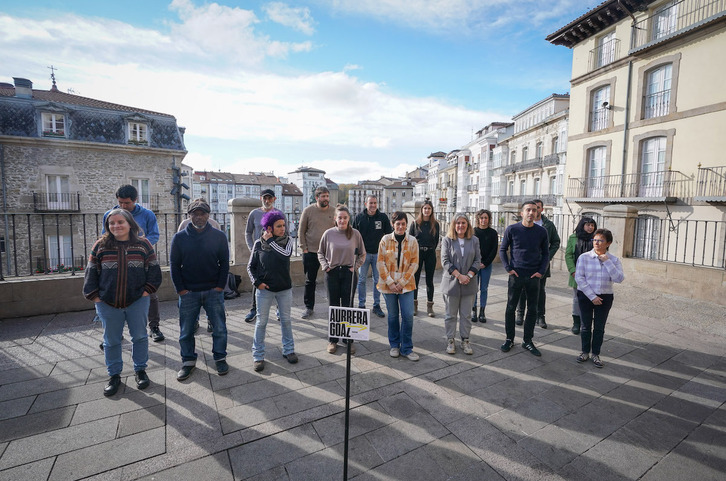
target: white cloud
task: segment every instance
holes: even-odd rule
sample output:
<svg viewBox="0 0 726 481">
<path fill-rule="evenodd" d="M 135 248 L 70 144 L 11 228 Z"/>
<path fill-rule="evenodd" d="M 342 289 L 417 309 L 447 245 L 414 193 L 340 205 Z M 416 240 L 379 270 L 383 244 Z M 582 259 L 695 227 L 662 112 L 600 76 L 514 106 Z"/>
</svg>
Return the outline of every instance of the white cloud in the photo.
<svg viewBox="0 0 726 481">
<path fill-rule="evenodd" d="M 272 2 L 262 6 L 263 10 L 271 21 L 294 29 L 308 35 L 312 35 L 315 31 L 314 26 L 314 21 L 310 13 L 309 7 L 293 7 L 281 2 Z"/>
<path fill-rule="evenodd" d="M 473 33 L 488 34 L 488 30 L 515 23 L 525 23 L 529 26 L 542 24 L 558 18 L 564 14 L 585 9 L 579 0 L 411 0 L 404 2 L 397 0 L 315 0 L 320 4 L 340 13 L 354 15 L 362 15 L 415 29 L 446 34 L 453 32 L 457 35 L 464 33 Z"/>
</svg>

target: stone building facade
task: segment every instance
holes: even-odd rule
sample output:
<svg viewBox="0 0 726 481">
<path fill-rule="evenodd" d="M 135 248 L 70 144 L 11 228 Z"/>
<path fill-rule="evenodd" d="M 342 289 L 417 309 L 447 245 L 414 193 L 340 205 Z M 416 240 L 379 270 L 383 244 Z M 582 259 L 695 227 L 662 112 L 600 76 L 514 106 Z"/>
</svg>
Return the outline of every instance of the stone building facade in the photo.
<svg viewBox="0 0 726 481">
<path fill-rule="evenodd" d="M 0 82 L 0 160 L 3 194 L 3 215 L 0 221 L 0 237 L 4 249 L 2 263 L 4 272 L 19 275 L 83 267 L 90 248 L 100 234 L 103 213 L 116 204 L 115 192 L 120 185 L 132 184 L 140 191 L 138 202 L 156 213 L 162 234 L 157 248 L 162 258 L 168 249 L 171 236 L 178 222 L 176 197 L 171 195 L 175 170 L 190 171 L 182 162 L 186 154 L 183 137 L 184 130 L 171 115 L 101 101 L 60 92 L 55 86 L 48 91 L 33 89 L 30 80 L 16 78 L 14 85 Z"/>
</svg>

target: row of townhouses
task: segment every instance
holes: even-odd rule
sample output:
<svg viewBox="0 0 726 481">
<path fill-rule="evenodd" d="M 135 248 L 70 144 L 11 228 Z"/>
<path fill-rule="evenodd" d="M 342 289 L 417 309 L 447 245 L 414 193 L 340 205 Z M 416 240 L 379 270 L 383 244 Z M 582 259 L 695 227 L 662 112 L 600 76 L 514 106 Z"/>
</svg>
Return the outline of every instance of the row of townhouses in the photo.
<svg viewBox="0 0 726 481">
<path fill-rule="evenodd" d="M 570 94 L 554 94 L 525 109 L 507 122 L 494 122 L 481 129 L 470 143 L 448 153 L 435 151 L 428 158 L 428 178 L 414 187 L 415 199 L 431 198 L 444 221 L 454 212 L 487 208 L 495 212 L 494 221 L 503 226 L 511 221 L 507 214 L 517 211 L 523 200 L 541 198 L 549 214 L 575 217 L 586 214 L 601 220 L 606 209 L 619 209 L 636 223 L 632 251 L 634 257 L 684 262 L 696 265 L 723 267 L 726 254 L 726 122 L 726 91 L 718 86 L 726 74 L 726 0 L 607 0 L 548 36 L 547 42 L 573 50 Z"/>
</svg>

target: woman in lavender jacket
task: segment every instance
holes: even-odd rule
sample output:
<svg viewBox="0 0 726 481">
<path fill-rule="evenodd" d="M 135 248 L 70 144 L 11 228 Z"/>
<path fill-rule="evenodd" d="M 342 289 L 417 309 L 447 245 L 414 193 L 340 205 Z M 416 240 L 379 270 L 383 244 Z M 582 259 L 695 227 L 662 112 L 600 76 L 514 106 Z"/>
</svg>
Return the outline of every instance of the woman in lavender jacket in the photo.
<svg viewBox="0 0 726 481">
<path fill-rule="evenodd" d="M 575 275 L 578 290 L 577 294 L 581 315 L 581 338 L 582 352 L 577 358 L 577 362 L 581 363 L 587 361 L 592 351 L 592 364 L 601 369 L 604 365 L 599 356 L 604 337 L 604 330 L 608 315 L 613 303 L 613 283 L 619 283 L 625 280 L 622 265 L 619 259 L 607 251 L 613 240 L 612 233 L 606 229 L 597 229 L 593 236 L 593 249 L 580 255 L 577 261 Z"/>
</svg>

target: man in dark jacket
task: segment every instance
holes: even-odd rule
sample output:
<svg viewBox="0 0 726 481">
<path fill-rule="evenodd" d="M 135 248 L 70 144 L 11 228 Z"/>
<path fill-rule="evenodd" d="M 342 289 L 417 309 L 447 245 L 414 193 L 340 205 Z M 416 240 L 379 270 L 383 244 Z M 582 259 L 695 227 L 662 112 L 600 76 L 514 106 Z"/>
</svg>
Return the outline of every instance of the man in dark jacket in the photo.
<svg viewBox="0 0 726 481">
<path fill-rule="evenodd" d="M 377 197 L 370 194 L 366 199 L 366 209 L 355 217 L 352 226 L 359 231 L 363 239 L 366 250 L 366 257 L 364 263 L 359 269 L 359 277 L 357 286 L 359 301 L 358 308 L 365 308 L 366 296 L 366 287 L 368 268 L 371 267 L 373 280 L 373 305 L 372 312 L 379 317 L 385 317 L 380 305 L 380 293 L 376 287 L 379 277 L 377 266 L 377 256 L 379 243 L 384 235 L 392 232 L 392 227 L 387 215 L 378 210 Z"/>
<path fill-rule="evenodd" d="M 205 310 L 213 327 L 212 338 L 212 350 L 218 375 L 226 375 L 229 369 L 226 359 L 227 335 L 223 291 L 227 281 L 229 270 L 229 249 L 226 235 L 221 231 L 214 228 L 208 223 L 210 208 L 204 199 L 196 199 L 190 203 L 188 210 L 192 222 L 182 231 L 176 233 L 172 239 L 170 257 L 170 272 L 174 286 L 179 295 L 180 333 L 179 341 L 183 366 L 176 376 L 179 381 L 187 379 L 194 369 L 197 357 L 195 350 L 194 327 L 202 306 Z"/>
<path fill-rule="evenodd" d="M 543 209 L 543 202 L 538 199 L 533 200 L 537 205 L 537 213 L 534 220 L 535 224 L 540 225 L 545 228 L 548 234 L 549 252 L 550 263 L 560 246 L 561 241 L 556 229 L 554 223 L 542 215 Z M 542 328 L 547 329 L 545 317 L 545 308 L 546 298 L 545 287 L 547 278 L 551 276 L 549 263 L 545 275 L 540 280 L 540 284 L 537 308 L 536 324 Z M 517 307 L 516 320 L 516 325 L 522 325 L 524 318 L 524 312 L 526 300 L 526 291 L 523 291 Z"/>
</svg>

